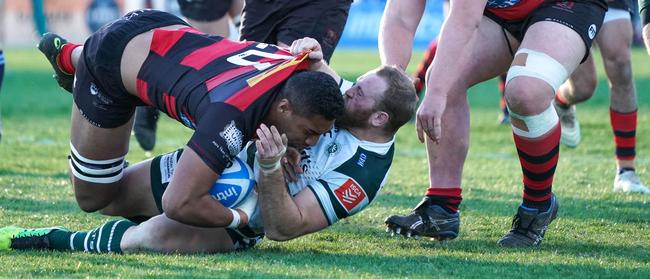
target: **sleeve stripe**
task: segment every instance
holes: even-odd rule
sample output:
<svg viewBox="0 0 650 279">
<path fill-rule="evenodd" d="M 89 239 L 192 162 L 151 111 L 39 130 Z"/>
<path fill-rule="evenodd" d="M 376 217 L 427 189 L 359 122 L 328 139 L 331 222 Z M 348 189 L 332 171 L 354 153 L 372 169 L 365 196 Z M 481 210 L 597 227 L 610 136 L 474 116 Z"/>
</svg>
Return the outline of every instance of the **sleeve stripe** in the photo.
<svg viewBox="0 0 650 279">
<path fill-rule="evenodd" d="M 328 226 L 331 226 L 333 223 L 330 216 L 327 212 L 328 212 L 325 208 L 323 202 L 322 202 L 320 197 L 316 191 L 311 185 L 306 186 L 312 191 L 317 198 L 317 200 L 321 209 L 325 215 L 328 223 Z"/>
</svg>

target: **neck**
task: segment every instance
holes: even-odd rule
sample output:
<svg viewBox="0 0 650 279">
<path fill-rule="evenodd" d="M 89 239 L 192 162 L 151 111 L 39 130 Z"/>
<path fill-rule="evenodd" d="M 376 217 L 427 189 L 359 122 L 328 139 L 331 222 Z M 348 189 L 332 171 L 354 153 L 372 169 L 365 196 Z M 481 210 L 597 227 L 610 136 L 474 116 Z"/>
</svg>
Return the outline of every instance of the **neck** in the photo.
<svg viewBox="0 0 650 279">
<path fill-rule="evenodd" d="M 346 128 L 349 132 L 357 138 L 361 140 L 366 141 L 377 143 L 385 143 L 390 141 L 394 137 L 385 135 L 381 130 L 373 128 Z"/>
</svg>

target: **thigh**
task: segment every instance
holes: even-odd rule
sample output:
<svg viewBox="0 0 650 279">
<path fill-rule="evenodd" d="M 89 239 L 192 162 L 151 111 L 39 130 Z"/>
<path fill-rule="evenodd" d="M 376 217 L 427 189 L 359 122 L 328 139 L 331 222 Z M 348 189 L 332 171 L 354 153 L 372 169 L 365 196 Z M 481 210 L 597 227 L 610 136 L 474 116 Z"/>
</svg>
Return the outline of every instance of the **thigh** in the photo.
<svg viewBox="0 0 650 279">
<path fill-rule="evenodd" d="M 470 41 L 468 61 L 465 61 L 466 68 L 459 80 L 459 86 L 467 88 L 481 82 L 495 77 L 505 72 L 510 64 L 512 57 L 510 53 L 508 44 L 515 48 L 519 45 L 515 38 L 494 21 L 484 16 L 481 22 L 478 30 Z"/>
<path fill-rule="evenodd" d="M 629 58 L 633 35 L 633 27 L 631 21 L 626 19 L 622 19 L 618 20 L 614 20 L 604 24 L 599 34 L 596 38 L 597 43 L 600 49 L 604 59 L 608 59 L 610 60 L 618 58 L 623 58 L 622 55 Z"/>
</svg>

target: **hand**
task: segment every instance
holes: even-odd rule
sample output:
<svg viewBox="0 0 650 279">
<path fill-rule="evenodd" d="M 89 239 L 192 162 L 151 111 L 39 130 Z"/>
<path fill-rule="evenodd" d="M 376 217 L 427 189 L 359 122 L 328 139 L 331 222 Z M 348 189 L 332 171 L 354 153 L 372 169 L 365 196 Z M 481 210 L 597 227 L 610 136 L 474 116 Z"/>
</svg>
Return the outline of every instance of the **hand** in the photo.
<svg viewBox="0 0 650 279">
<path fill-rule="evenodd" d="M 429 92 L 429 87 L 423 100 L 416 114 L 416 127 L 418 138 L 423 144 L 425 140 L 424 134 L 433 140 L 433 142 L 437 144 L 441 138 L 441 119 L 445 109 L 447 100 L 446 95 L 433 92 Z"/>
<path fill-rule="evenodd" d="M 304 173 L 300 165 L 300 152 L 296 149 L 292 147 L 289 147 L 285 155 L 282 159 L 282 166 L 285 177 L 289 182 L 296 182 L 298 179 L 298 175 Z"/>
<path fill-rule="evenodd" d="M 264 124 L 261 124 L 257 131 L 257 135 L 259 139 L 255 141 L 257 149 L 256 154 L 257 161 L 262 171 L 270 172 L 280 168 L 280 161 L 286 152 L 287 148 L 288 140 L 285 134 L 280 135 L 275 126 L 268 127 Z"/>
<path fill-rule="evenodd" d="M 309 59 L 319 61 L 323 59 L 323 55 L 321 47 L 318 41 L 312 38 L 306 37 L 301 39 L 298 39 L 292 42 L 290 49 L 291 54 L 295 56 L 302 53 L 309 53 Z"/>
</svg>

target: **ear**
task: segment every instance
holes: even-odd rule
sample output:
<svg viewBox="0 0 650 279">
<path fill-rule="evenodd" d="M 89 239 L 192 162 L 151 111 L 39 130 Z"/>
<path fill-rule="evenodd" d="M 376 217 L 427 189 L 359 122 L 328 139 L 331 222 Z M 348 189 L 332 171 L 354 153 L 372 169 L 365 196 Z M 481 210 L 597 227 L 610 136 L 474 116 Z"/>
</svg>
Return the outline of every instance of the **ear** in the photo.
<svg viewBox="0 0 650 279">
<path fill-rule="evenodd" d="M 288 113 L 290 114 L 292 112 L 292 108 L 291 104 L 289 100 L 285 98 L 284 98 L 277 102 L 276 108 L 277 112 L 281 115 L 284 115 Z"/>
<path fill-rule="evenodd" d="M 381 111 L 375 111 L 370 117 L 370 122 L 373 127 L 382 127 L 388 124 L 390 117 L 387 112 Z"/>
</svg>

